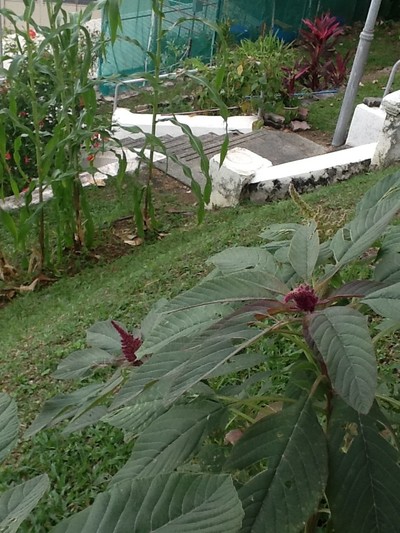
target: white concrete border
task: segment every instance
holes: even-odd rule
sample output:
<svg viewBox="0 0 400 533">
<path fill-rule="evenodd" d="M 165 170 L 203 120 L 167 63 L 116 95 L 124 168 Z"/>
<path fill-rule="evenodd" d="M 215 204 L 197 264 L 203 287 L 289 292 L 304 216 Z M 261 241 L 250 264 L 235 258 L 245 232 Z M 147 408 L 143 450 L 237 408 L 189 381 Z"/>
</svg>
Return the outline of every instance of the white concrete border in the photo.
<svg viewBox="0 0 400 533">
<path fill-rule="evenodd" d="M 364 104 L 359 104 L 356 108 L 353 116 L 346 142 L 346 145 L 353 147 L 363 145 L 370 143 L 377 142 L 380 134 L 382 130 L 386 114 L 385 110 L 381 107 L 369 107 Z"/>
<path fill-rule="evenodd" d="M 290 183 L 294 183 L 298 192 L 301 192 L 346 179 L 369 168 L 377 143 L 371 143 L 366 145 L 337 151 L 296 161 L 274 166 L 270 168 L 262 168 L 255 176 L 247 187 L 244 196 L 254 202 L 259 203 L 281 199 L 287 196 Z"/>
<path fill-rule="evenodd" d="M 227 132 L 237 131 L 243 133 L 248 133 L 252 131 L 254 122 L 257 121 L 257 116 L 240 116 L 228 117 L 227 124 L 221 116 L 193 115 L 176 115 L 175 118 L 180 122 L 190 127 L 193 134 L 199 136 L 210 133 L 214 133 L 218 135 L 223 135 Z M 152 126 L 152 115 L 145 113 L 133 113 L 124 108 L 117 108 L 113 115 L 113 124 L 118 138 L 140 138 L 142 133 L 130 134 L 123 128 L 138 127 L 145 133 L 150 133 Z M 161 137 L 168 135 L 174 137 L 181 136 L 183 133 L 181 128 L 173 123 L 169 120 L 174 115 L 158 115 L 157 119 L 156 136 Z"/>
</svg>

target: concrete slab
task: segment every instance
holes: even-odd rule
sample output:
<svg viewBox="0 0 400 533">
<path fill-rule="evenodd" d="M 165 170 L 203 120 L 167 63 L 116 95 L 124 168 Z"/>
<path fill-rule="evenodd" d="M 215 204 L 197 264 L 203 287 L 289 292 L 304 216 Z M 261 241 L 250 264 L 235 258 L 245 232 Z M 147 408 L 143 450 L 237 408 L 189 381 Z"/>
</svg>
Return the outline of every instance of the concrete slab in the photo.
<svg viewBox="0 0 400 533">
<path fill-rule="evenodd" d="M 273 165 L 276 165 L 323 154 L 327 151 L 324 147 L 293 133 L 264 128 L 247 134 L 229 133 L 230 142 L 229 149 L 237 147 L 245 148 L 258 155 L 271 161 Z M 191 146 L 187 136 L 178 137 L 164 137 L 163 141 L 168 153 L 173 153 L 186 165 L 190 167 L 195 180 L 203 187 L 205 183 L 205 179 L 200 169 L 200 159 L 197 153 Z M 206 156 L 210 159 L 221 151 L 221 147 L 224 140 L 224 136 L 209 133 L 200 137 Z M 185 184 L 190 186 L 190 181 L 185 175 L 181 166 L 170 160 L 157 162 L 156 167 Z M 131 150 L 140 146 L 140 139 L 123 139 L 122 143 Z"/>
<path fill-rule="evenodd" d="M 256 172 L 254 178 L 245 188 L 242 197 L 247 198 L 256 203 L 262 203 L 282 199 L 288 195 L 290 183 L 294 184 L 298 192 L 304 192 L 322 185 L 326 185 L 347 179 L 352 176 L 368 169 L 378 143 L 371 143 L 366 145 L 346 149 L 279 165 L 268 168 L 262 168 Z"/>
</svg>

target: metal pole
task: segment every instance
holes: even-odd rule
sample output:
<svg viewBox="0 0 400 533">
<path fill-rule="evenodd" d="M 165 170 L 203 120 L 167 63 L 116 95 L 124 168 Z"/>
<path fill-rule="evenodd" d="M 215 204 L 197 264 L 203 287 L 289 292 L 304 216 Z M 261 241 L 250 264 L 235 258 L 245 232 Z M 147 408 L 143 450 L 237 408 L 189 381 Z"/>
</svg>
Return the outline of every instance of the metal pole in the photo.
<svg viewBox="0 0 400 533">
<path fill-rule="evenodd" d="M 344 144 L 350 124 L 353 112 L 354 104 L 357 94 L 358 89 L 364 70 L 370 47 L 374 34 L 374 28 L 382 0 L 372 0 L 370 6 L 364 28 L 360 35 L 359 43 L 343 101 L 332 143 L 333 146 L 340 146 Z"/>
</svg>

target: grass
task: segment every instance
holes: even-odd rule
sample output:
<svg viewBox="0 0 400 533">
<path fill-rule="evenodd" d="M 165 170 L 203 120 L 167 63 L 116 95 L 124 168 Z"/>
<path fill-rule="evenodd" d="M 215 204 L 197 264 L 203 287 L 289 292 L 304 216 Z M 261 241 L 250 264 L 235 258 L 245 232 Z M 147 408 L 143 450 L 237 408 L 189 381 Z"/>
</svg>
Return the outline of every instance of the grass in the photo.
<svg viewBox="0 0 400 533">
<path fill-rule="evenodd" d="M 131 327 L 137 325 L 153 304 L 162 297 L 169 298 L 192 286 L 209 271 L 204 261 L 211 255 L 229 246 L 258 244 L 260 231 L 270 224 L 300 219 L 297 209 L 290 200 L 277 203 L 261 206 L 248 205 L 209 213 L 204 224 L 198 227 L 192 222 L 182 227 L 172 228 L 170 234 L 162 240 L 135 249 L 129 254 L 110 263 L 93 265 L 70 277 L 61 278 L 58 282 L 42 290 L 14 300 L 0 312 L 1 349 L 0 360 L 3 388 L 17 400 L 23 428 L 31 420 L 45 400 L 65 388 L 50 377 L 60 359 L 74 350 L 84 347 L 85 329 L 96 321 L 113 317 Z M 55 429 L 41 432 L 30 442 L 22 443 L 2 473 L 2 486 L 46 471 L 51 479 L 52 489 L 20 531 L 44 532 L 63 517 L 88 505 L 97 493 L 104 489 L 109 478 L 129 457 L 131 445 L 124 443 L 122 433 L 104 425 L 89 429 L 66 438 Z M 351 214 L 355 201 L 390 169 L 382 173 L 367 174 L 307 195 L 306 200 L 313 206 L 321 205 L 326 211 L 340 216 L 344 213 Z"/>
</svg>

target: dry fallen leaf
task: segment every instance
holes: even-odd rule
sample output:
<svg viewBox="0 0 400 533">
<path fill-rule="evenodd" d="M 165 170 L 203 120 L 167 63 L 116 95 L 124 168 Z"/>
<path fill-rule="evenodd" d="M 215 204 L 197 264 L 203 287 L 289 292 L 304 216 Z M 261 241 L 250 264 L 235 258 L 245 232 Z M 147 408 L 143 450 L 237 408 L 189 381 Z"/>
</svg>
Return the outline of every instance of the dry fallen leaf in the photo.
<svg viewBox="0 0 400 533">
<path fill-rule="evenodd" d="M 239 429 L 235 429 L 230 431 L 225 435 L 225 436 L 224 440 L 225 444 L 230 444 L 234 445 L 242 436 L 243 434 L 243 430 Z"/>
<path fill-rule="evenodd" d="M 135 237 L 134 239 L 129 239 L 122 241 L 126 244 L 132 246 L 140 246 L 144 241 L 145 240 L 139 237 Z"/>
<path fill-rule="evenodd" d="M 30 292 L 34 291 L 35 288 L 39 281 L 39 277 L 37 277 L 28 285 L 21 285 L 18 289 L 18 291 L 22 293 L 25 292 Z"/>
</svg>

